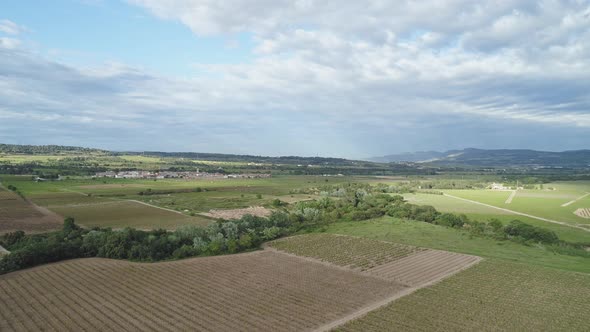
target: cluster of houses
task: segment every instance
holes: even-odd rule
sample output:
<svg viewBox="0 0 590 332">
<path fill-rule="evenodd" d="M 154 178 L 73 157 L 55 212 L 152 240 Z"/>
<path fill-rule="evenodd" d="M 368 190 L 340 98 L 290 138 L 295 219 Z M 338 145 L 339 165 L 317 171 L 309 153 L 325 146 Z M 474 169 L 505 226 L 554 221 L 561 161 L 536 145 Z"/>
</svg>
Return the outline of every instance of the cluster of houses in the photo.
<svg viewBox="0 0 590 332">
<path fill-rule="evenodd" d="M 513 189 L 519 190 L 523 190 L 524 188 L 523 186 L 519 186 L 518 184 L 518 182 L 516 187 L 504 186 L 504 184 L 500 183 L 495 183 L 495 182 L 490 185 L 486 188 L 493 190 L 501 190 L 499 191 L 508 190 L 515 190 Z"/>
<path fill-rule="evenodd" d="M 99 178 L 109 178 L 132 179 L 170 179 L 174 178 L 183 179 L 200 179 L 205 178 L 209 179 L 238 178 L 270 178 L 272 174 L 261 174 L 257 173 L 245 174 L 224 174 L 220 173 L 196 172 L 185 172 L 163 171 L 158 171 L 154 172 L 150 171 L 122 171 L 120 172 L 109 171 L 105 172 L 97 172 L 94 177 Z"/>
</svg>

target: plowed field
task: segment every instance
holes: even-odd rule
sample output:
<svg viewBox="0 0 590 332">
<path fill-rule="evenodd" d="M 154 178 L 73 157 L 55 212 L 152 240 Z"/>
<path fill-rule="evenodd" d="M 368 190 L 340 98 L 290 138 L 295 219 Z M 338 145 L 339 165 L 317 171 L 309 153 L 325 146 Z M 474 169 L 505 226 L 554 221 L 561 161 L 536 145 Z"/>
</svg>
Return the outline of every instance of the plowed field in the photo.
<svg viewBox="0 0 590 332">
<path fill-rule="evenodd" d="M 217 331 L 255 330 L 280 331 L 328 330 L 360 317 L 424 286 L 435 282 L 476 262 L 478 257 L 455 254 L 352 237 L 329 235 L 291 237 L 271 245 L 288 244 L 294 248 L 303 248 L 305 243 L 317 249 L 330 247 L 326 257 L 333 257 L 334 262 L 283 252 L 273 248 L 246 254 L 199 258 L 170 262 L 145 264 L 95 258 L 75 260 L 44 266 L 0 276 L 0 331 L 72 330 L 119 331 L 184 331 L 188 330 Z M 352 258 L 346 261 L 345 255 L 333 255 L 345 249 Z"/>
<path fill-rule="evenodd" d="M 54 230 L 60 228 L 63 220 L 61 217 L 45 209 L 36 206 L 26 201 L 22 198 L 14 193 L 6 190 L 0 190 L 0 234 L 11 232 L 17 230 L 22 230 L 28 232 L 40 232 Z"/>
</svg>

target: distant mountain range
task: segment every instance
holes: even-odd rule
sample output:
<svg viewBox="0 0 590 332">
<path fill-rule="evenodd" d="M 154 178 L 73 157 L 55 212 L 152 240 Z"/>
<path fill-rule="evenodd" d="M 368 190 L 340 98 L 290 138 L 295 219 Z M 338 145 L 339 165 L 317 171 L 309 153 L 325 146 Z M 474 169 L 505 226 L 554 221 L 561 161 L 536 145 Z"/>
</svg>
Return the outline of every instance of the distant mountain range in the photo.
<svg viewBox="0 0 590 332">
<path fill-rule="evenodd" d="M 376 162 L 407 162 L 424 163 L 449 166 L 455 165 L 460 166 L 493 167 L 570 167 L 581 168 L 590 167 L 590 150 L 582 150 L 558 152 L 553 152 L 518 149 L 506 149 L 490 150 L 482 149 L 469 148 L 461 150 L 452 150 L 444 152 L 429 151 L 423 152 L 407 153 L 371 158 L 368 160 Z"/>
</svg>

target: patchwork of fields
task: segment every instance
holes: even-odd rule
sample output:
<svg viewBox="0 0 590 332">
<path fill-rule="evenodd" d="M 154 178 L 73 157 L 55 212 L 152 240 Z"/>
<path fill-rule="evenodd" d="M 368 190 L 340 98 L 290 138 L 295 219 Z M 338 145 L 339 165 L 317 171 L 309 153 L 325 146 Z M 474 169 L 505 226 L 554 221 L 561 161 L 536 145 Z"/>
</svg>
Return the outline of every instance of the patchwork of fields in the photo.
<svg viewBox="0 0 590 332">
<path fill-rule="evenodd" d="M 66 217 L 74 217 L 78 224 L 88 227 L 96 226 L 117 228 L 132 227 L 142 229 L 151 229 L 155 228 L 174 229 L 183 225 L 207 225 L 215 218 L 225 215 L 222 210 L 243 209 L 260 206 L 270 206 L 274 198 L 289 203 L 317 198 L 313 195 L 291 194 L 290 190 L 318 185 L 320 179 L 316 177 L 283 177 L 268 179 L 241 179 L 193 180 L 166 179 L 157 181 L 136 179 L 102 179 L 76 178 L 59 181 L 33 182 L 30 176 L 3 176 L 4 181 L 17 187 L 33 202 L 56 213 L 60 222 Z M 50 229 L 32 226 L 23 230 L 35 230 L 42 231 Z M 334 182 L 342 182 L 347 180 L 340 178 L 329 179 Z"/>
<path fill-rule="evenodd" d="M 48 265 L 0 276 L 0 289 L 4 295 L 0 297 L 0 330 L 12 331 L 41 330 L 137 330 L 158 331 L 189 330 L 218 331 L 253 330 L 284 331 L 327 330 L 362 315 L 428 284 L 419 278 L 408 278 L 410 285 L 396 281 L 397 277 L 367 271 L 361 272 L 274 250 L 267 250 L 235 255 L 199 258 L 163 263 L 143 264 L 101 259 L 83 259 Z M 422 262 L 432 262 L 421 257 L 427 250 L 394 245 L 379 247 L 380 257 L 394 257 L 387 262 L 407 262 L 387 269 L 402 274 L 411 267 Z M 347 239 L 356 243 L 368 241 L 355 247 L 356 257 L 366 257 L 371 253 L 362 248 L 370 248 L 374 241 L 340 236 L 331 236 L 341 242 Z M 472 256 L 466 256 L 469 261 L 448 263 L 459 269 L 466 268 L 479 260 Z M 312 240 L 319 241 L 327 240 L 334 247 L 326 235 Z M 288 239 L 296 248 L 299 237 Z M 409 260 L 412 252 L 418 252 L 416 259 Z M 302 243 L 309 243 L 309 238 L 300 236 Z M 440 279 L 456 271 L 435 276 Z M 449 261 L 443 256 L 439 255 L 437 261 Z M 334 251 L 346 248 L 340 245 Z M 375 270 L 383 265 L 374 265 Z"/>
</svg>

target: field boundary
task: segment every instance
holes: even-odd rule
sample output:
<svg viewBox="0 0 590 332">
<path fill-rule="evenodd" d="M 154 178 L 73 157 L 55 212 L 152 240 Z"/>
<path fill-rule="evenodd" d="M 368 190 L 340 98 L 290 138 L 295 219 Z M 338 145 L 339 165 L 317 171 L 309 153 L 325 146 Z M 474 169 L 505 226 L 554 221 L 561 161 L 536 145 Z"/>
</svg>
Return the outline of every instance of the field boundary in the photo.
<svg viewBox="0 0 590 332">
<path fill-rule="evenodd" d="M 397 281 L 393 281 L 390 279 L 383 277 L 374 275 L 367 272 L 356 269 L 335 264 L 331 262 L 312 257 L 302 256 L 277 249 L 268 244 L 268 242 L 264 242 L 261 246 L 263 250 L 274 252 L 291 257 L 294 257 L 312 263 L 320 264 L 329 267 L 338 269 L 344 271 L 353 272 L 361 275 L 365 277 L 370 277 L 390 282 L 394 282 L 399 284 L 405 287 L 411 287 L 404 283 Z M 294 237 L 293 235 L 289 237 Z"/>
<path fill-rule="evenodd" d="M 569 227 L 583 230 L 590 233 L 590 229 L 585 228 L 580 226 L 570 224 L 563 222 L 545 218 L 532 215 L 516 211 L 503 208 L 488 204 L 480 202 L 459 197 L 445 193 L 442 194 L 445 196 L 450 197 L 456 199 L 465 201 L 480 205 L 489 207 L 507 212 L 514 214 L 523 216 L 543 221 Z"/>
<path fill-rule="evenodd" d="M 590 193 L 585 193 L 585 194 L 573 200 L 568 202 L 561 205 L 561 207 L 566 207 L 586 197 L 590 195 Z"/>
<path fill-rule="evenodd" d="M 125 200 L 121 200 L 121 201 L 125 201 L 138 203 L 143 205 L 148 206 L 159 209 L 175 213 L 188 217 L 191 217 L 179 211 L 174 210 L 162 207 L 161 207 L 147 203 L 138 200 L 126 199 Z"/>
<path fill-rule="evenodd" d="M 332 330 L 337 327 L 345 324 L 351 321 L 365 316 L 369 313 L 375 310 L 385 306 L 403 297 L 411 294 L 423 288 L 431 286 L 436 284 L 447 278 L 474 266 L 479 263 L 484 259 L 478 256 L 476 260 L 468 264 L 457 270 L 445 275 L 439 277 L 421 285 L 408 288 L 397 293 L 388 298 L 368 305 L 344 317 L 321 326 L 313 331 L 316 332 L 323 332 Z"/>
</svg>

